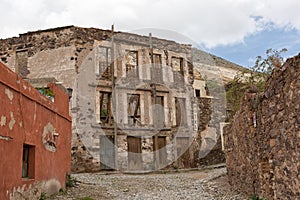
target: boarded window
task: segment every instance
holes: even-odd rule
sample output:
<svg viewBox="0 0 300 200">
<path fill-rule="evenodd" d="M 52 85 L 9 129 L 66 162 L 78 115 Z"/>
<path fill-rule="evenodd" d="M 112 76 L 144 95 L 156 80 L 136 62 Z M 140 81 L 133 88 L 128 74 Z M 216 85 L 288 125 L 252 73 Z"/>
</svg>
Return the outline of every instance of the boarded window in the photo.
<svg viewBox="0 0 300 200">
<path fill-rule="evenodd" d="M 138 94 L 128 94 L 127 98 L 128 102 L 128 125 L 139 125 L 141 124 L 140 117 L 141 119 L 140 110 L 140 95 Z"/>
<path fill-rule="evenodd" d="M 187 124 L 186 107 L 186 102 L 185 98 L 175 98 L 175 102 L 176 116 L 176 125 L 179 126 L 185 125 Z"/>
<path fill-rule="evenodd" d="M 136 51 L 127 51 L 125 58 L 126 58 L 126 75 L 129 77 L 138 77 L 138 52 Z"/>
<path fill-rule="evenodd" d="M 157 105 L 153 106 L 153 120 L 154 124 L 156 127 L 156 128 L 160 129 L 164 127 L 165 126 L 165 122 L 164 107 L 164 97 L 162 96 L 156 96 L 156 99 L 154 103 L 155 104 Z"/>
<path fill-rule="evenodd" d="M 107 123 L 112 124 L 113 120 L 112 109 L 112 93 L 110 92 L 100 92 L 100 122 L 103 123 Z"/>
<path fill-rule="evenodd" d="M 153 54 L 153 65 L 151 67 L 151 77 L 152 81 L 157 82 L 162 82 L 162 64 L 161 55 L 159 54 Z M 151 55 L 150 53 L 150 58 L 152 61 Z"/>
<path fill-rule="evenodd" d="M 34 178 L 35 156 L 35 150 L 34 146 L 25 144 L 23 146 L 22 164 L 22 178 Z"/>
<path fill-rule="evenodd" d="M 174 80 L 174 82 L 179 83 L 183 83 L 184 79 L 183 62 L 183 58 L 172 57 L 171 65 L 173 70 Z"/>
<path fill-rule="evenodd" d="M 98 72 L 101 79 L 106 80 L 110 80 L 111 78 L 111 48 L 107 47 L 99 47 L 99 72 Z"/>
</svg>

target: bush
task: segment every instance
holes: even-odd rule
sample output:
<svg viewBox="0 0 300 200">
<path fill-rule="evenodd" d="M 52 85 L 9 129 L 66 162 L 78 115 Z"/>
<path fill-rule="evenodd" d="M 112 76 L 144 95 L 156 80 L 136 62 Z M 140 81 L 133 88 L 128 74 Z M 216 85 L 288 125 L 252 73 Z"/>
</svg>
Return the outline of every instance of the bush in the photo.
<svg viewBox="0 0 300 200">
<path fill-rule="evenodd" d="M 265 197 L 261 198 L 255 194 L 253 195 L 248 199 L 251 200 L 267 200 L 267 198 L 263 198 Z"/>
<path fill-rule="evenodd" d="M 42 192 L 40 197 L 39 200 L 46 200 L 46 193 L 44 192 Z"/>
<path fill-rule="evenodd" d="M 71 176 L 72 175 L 68 174 L 66 176 L 66 187 L 73 187 L 77 186 L 77 182 L 78 182 L 76 178 Z"/>
</svg>

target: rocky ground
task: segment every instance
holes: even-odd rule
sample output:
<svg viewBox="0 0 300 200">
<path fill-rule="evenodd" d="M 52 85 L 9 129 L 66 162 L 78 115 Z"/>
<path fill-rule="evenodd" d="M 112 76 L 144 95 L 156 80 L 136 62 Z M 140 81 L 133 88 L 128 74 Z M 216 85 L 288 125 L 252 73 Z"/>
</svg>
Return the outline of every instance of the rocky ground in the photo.
<svg viewBox="0 0 300 200">
<path fill-rule="evenodd" d="M 231 191 L 230 186 L 228 185 L 225 166 L 220 168 L 189 171 L 167 171 L 158 173 L 144 174 L 133 174 L 105 173 L 91 173 L 73 174 L 72 176 L 79 180 L 78 185 L 47 199 L 70 200 L 85 200 L 118 199 L 122 200 L 129 199 L 170 199 L 174 200 L 179 199 L 193 199 L 210 200 L 214 199 L 221 200 L 237 200 L 246 199 L 242 196 L 235 192 Z"/>
</svg>

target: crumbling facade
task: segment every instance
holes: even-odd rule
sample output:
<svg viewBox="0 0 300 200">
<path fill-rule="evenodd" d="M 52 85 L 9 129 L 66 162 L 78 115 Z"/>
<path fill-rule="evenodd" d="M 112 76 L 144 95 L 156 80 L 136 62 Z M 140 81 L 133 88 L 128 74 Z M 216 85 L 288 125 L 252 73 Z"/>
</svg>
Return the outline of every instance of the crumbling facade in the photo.
<svg viewBox="0 0 300 200">
<path fill-rule="evenodd" d="M 68 102 L 68 95 L 54 84 L 49 84 L 48 87 L 53 93 L 52 100 L 41 94 L 27 82 L 4 65 L 0 63 L 0 143 L 0 155 L 1 159 L 0 172 L 1 181 L 0 186 L 0 199 L 39 199 L 41 192 L 45 192 L 49 195 L 65 187 L 66 178 L 66 174 L 71 172 L 70 164 L 71 158 L 70 152 L 71 144 L 71 119 L 69 115 Z"/>
<path fill-rule="evenodd" d="M 236 189 L 249 195 L 255 194 L 261 197 L 265 197 L 269 199 L 298 199 L 300 195 L 300 170 L 299 166 L 300 160 L 300 91 L 300 54 L 292 58 L 288 59 L 282 67 L 274 70 L 271 76 L 266 83 L 266 89 L 262 94 L 256 93 L 254 89 L 249 90 L 245 95 L 242 101 L 242 106 L 234 118 L 232 124 L 226 126 L 224 132 L 226 159 L 229 180 L 232 186 Z"/>
<path fill-rule="evenodd" d="M 199 59 L 190 45 L 176 43 L 176 42 L 152 37 L 92 28 L 83 28 L 71 26 L 22 34 L 18 37 L 0 41 L 1 45 L 0 56 L 1 60 L 23 77 L 28 79 L 47 78 L 55 77 L 70 93 L 70 102 L 73 119 L 73 138 L 72 153 L 73 171 L 97 171 L 101 169 L 117 169 L 123 171 L 149 171 L 163 168 L 167 166 L 180 167 L 197 167 L 199 163 L 215 163 L 224 161 L 224 155 L 220 154 L 219 158 L 211 162 L 206 162 L 200 159 L 205 157 L 215 145 L 220 144 L 216 151 L 221 151 L 220 132 L 220 122 L 224 121 L 225 102 L 220 98 L 216 97 L 220 91 L 213 94 L 208 94 L 205 79 L 202 73 L 211 72 L 215 75 L 217 70 L 211 65 L 198 63 Z M 231 69 L 227 69 L 223 72 L 232 74 Z"/>
</svg>

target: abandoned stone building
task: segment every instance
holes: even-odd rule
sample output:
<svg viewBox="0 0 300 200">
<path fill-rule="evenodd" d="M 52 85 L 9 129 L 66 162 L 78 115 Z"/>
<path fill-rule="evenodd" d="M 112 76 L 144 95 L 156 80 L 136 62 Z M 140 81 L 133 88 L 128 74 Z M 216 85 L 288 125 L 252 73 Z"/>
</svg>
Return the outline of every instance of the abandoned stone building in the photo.
<svg viewBox="0 0 300 200">
<path fill-rule="evenodd" d="M 289 58 L 281 68 L 276 68 L 272 73 L 266 84 L 266 87 L 263 93 L 259 93 L 254 90 L 250 90 L 244 95 L 240 109 L 235 116 L 231 124 L 224 128 L 224 134 L 226 158 L 227 168 L 229 180 L 233 188 L 250 196 L 254 194 L 269 199 L 299 199 L 300 195 L 300 169 L 299 165 L 300 161 L 300 81 L 300 54 L 292 58 Z"/>
<path fill-rule="evenodd" d="M 60 188 L 65 188 L 66 178 L 66 174 L 71 173 L 71 155 L 71 117 L 69 116 L 68 95 L 55 84 L 49 84 L 48 86 L 55 96 L 54 102 L 41 94 L 27 82 L 20 77 L 3 64 L 0 63 L 0 130 L 0 155 L 1 159 L 0 170 L 0 175 L 1 179 L 0 186 L 0 200 L 17 199 L 34 199 L 42 193 L 52 194 L 59 191 Z"/>
<path fill-rule="evenodd" d="M 122 171 L 149 171 L 163 168 L 167 166 L 180 167 L 194 167 L 200 164 L 224 162 L 224 156 L 221 148 L 220 129 L 224 121 L 225 109 L 224 97 L 215 97 L 222 93 L 221 88 L 214 94 L 210 94 L 205 81 L 204 74 L 209 78 L 211 74 L 220 81 L 232 78 L 236 72 L 243 69 L 233 64 L 213 56 L 209 59 L 202 59 L 204 52 L 197 50 L 190 45 L 153 37 L 93 28 L 83 28 L 72 26 L 44 30 L 22 34 L 18 37 L 0 40 L 0 57 L 2 62 L 26 79 L 54 78 L 66 88 L 69 93 L 73 126 L 72 167 L 73 171 L 97 171 L 101 169 L 116 169 Z M 209 162 L 202 159 L 211 152 Z M 222 64 L 216 66 L 217 61 Z"/>
</svg>

